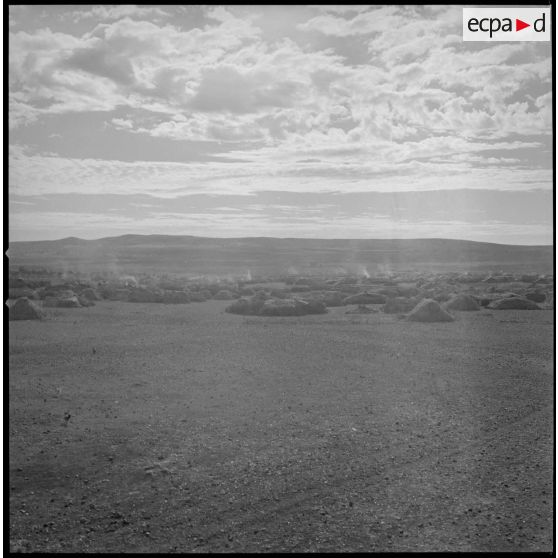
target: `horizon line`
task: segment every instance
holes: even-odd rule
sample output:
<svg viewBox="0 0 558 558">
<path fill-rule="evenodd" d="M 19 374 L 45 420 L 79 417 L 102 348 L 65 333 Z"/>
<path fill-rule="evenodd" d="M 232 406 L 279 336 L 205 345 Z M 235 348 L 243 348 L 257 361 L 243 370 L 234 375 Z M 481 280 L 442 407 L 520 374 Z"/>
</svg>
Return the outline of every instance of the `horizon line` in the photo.
<svg viewBox="0 0 558 558">
<path fill-rule="evenodd" d="M 84 238 L 73 236 L 64 237 L 55 239 L 17 240 L 12 241 L 8 240 L 8 245 L 19 243 L 31 243 L 58 242 L 72 240 L 87 242 L 92 242 L 129 237 L 157 237 L 178 238 L 182 237 L 202 239 L 227 240 L 246 240 L 250 239 L 255 240 L 259 239 L 274 240 L 329 241 L 330 240 L 337 241 L 449 241 L 464 242 L 502 246 L 541 247 L 554 247 L 554 243 L 548 244 L 509 244 L 498 242 L 494 242 L 461 238 L 425 237 L 383 238 L 374 238 L 370 237 L 364 238 L 313 237 L 269 236 L 237 236 L 231 237 L 209 236 L 205 236 L 186 234 L 168 234 L 152 233 L 148 234 L 134 233 L 126 233 L 120 235 L 92 238 Z"/>
</svg>

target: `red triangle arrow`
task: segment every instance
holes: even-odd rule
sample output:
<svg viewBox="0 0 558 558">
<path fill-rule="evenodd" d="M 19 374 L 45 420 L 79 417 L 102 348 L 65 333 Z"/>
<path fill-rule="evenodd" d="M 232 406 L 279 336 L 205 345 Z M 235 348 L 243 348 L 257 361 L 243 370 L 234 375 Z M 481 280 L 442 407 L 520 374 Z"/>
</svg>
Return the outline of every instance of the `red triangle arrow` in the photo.
<svg viewBox="0 0 558 558">
<path fill-rule="evenodd" d="M 516 18 L 516 31 L 519 31 L 525 28 L 530 26 L 531 25 L 521 20 Z"/>
</svg>

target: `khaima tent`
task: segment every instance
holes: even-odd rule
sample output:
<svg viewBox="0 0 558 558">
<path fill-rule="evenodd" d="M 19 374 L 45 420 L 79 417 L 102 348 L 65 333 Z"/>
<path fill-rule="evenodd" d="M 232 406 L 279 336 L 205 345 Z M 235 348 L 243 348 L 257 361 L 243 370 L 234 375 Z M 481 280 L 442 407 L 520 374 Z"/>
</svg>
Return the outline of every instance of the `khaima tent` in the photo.
<svg viewBox="0 0 558 558">
<path fill-rule="evenodd" d="M 82 307 L 88 307 L 95 306 L 95 302 L 81 295 L 77 296 L 79 304 Z"/>
<path fill-rule="evenodd" d="M 233 300 L 235 297 L 231 291 L 223 289 L 224 290 L 219 290 L 213 297 L 213 299 L 218 300 Z"/>
<path fill-rule="evenodd" d="M 80 308 L 81 306 L 77 296 L 75 294 L 71 296 L 56 297 L 52 296 L 47 296 L 43 301 L 43 307 L 69 308 Z"/>
<path fill-rule="evenodd" d="M 99 301 L 100 297 L 97 293 L 93 288 L 87 288 L 80 292 L 80 297 L 84 298 L 91 301 Z"/>
<path fill-rule="evenodd" d="M 345 314 L 366 314 L 378 312 L 375 310 L 365 305 L 359 304 L 359 305 L 346 311 Z"/>
<path fill-rule="evenodd" d="M 316 300 L 312 301 L 306 301 L 295 299 L 282 299 L 272 298 L 266 299 L 259 296 L 255 296 L 250 299 L 241 298 L 226 308 L 225 311 L 234 314 L 268 316 L 298 316 L 310 314 L 322 314 L 328 312 L 324 303 Z"/>
<path fill-rule="evenodd" d="M 19 298 L 9 305 L 9 320 L 40 320 L 44 317 L 44 313 L 41 308 L 29 299 L 24 297 L 25 298 Z"/>
<path fill-rule="evenodd" d="M 489 305 L 489 308 L 497 310 L 537 310 L 541 308 L 534 302 L 523 297 L 509 297 L 496 300 Z"/>
<path fill-rule="evenodd" d="M 450 322 L 454 321 L 454 317 L 441 307 L 439 303 L 431 299 L 424 299 L 411 311 L 407 317 L 407 320 L 419 322 Z"/>
<path fill-rule="evenodd" d="M 376 293 L 363 292 L 348 297 L 343 300 L 344 304 L 384 304 L 386 301 L 386 296 Z"/>
<path fill-rule="evenodd" d="M 461 293 L 453 296 L 444 306 L 446 310 L 469 311 L 478 311 L 480 307 L 476 300 L 471 296 L 467 294 Z"/>
<path fill-rule="evenodd" d="M 188 292 L 184 291 L 167 290 L 163 292 L 162 299 L 162 303 L 173 304 L 184 304 L 190 302 L 190 296 Z"/>
<path fill-rule="evenodd" d="M 266 316 L 298 316 L 310 314 L 316 314 L 327 313 L 326 305 L 319 301 L 305 301 L 297 299 L 270 299 L 265 301 L 260 310 L 259 315 Z"/>
<path fill-rule="evenodd" d="M 525 293 L 525 298 L 532 301 L 536 303 L 541 303 L 545 302 L 546 298 L 546 294 L 539 291 L 529 291 Z"/>
</svg>

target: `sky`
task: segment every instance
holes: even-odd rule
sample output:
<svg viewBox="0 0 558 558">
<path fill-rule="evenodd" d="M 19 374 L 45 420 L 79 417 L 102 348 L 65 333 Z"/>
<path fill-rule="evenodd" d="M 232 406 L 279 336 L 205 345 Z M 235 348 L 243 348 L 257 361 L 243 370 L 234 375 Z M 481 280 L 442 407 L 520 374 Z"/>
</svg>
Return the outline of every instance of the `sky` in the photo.
<svg viewBox="0 0 558 558">
<path fill-rule="evenodd" d="M 9 7 L 9 240 L 57 239 L 72 236 L 91 239 L 124 234 L 179 234 L 218 237 L 268 236 L 318 238 L 454 238 L 510 244 L 552 244 L 552 66 L 550 42 L 462 42 L 462 6 L 240 6 L 22 5 Z"/>
</svg>

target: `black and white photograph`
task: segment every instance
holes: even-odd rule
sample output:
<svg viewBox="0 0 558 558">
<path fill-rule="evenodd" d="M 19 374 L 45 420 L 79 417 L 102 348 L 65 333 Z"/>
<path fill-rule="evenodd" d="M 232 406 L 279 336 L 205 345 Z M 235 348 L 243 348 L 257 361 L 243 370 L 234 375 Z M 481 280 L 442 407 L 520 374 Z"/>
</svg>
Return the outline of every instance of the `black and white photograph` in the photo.
<svg viewBox="0 0 558 558">
<path fill-rule="evenodd" d="M 5 63 L 4 310 L 6 371 L 6 540 L 13 553 L 479 553 L 555 553 L 555 306 L 554 147 L 555 3 L 539 4 L 359 4 L 355 5 L 11 4 L 4 6 Z"/>
</svg>

